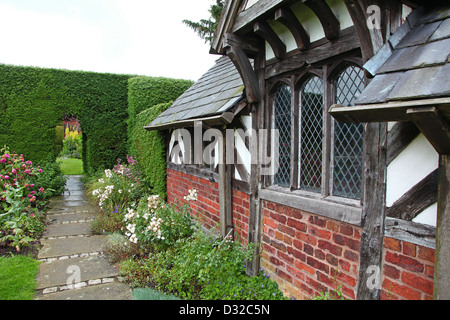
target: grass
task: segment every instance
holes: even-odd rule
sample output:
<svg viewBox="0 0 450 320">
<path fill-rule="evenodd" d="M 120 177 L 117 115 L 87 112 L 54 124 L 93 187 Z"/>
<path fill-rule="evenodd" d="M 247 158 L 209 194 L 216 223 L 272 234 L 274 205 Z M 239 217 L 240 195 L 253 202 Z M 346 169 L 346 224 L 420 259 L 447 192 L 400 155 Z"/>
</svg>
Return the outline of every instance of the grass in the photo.
<svg viewBox="0 0 450 320">
<path fill-rule="evenodd" d="M 168 295 L 150 288 L 137 288 L 132 291 L 133 299 L 136 300 L 181 300 L 181 299 L 173 295 Z"/>
<path fill-rule="evenodd" d="M 0 300 L 33 300 L 37 283 L 35 279 L 39 269 L 39 262 L 29 257 L 23 256 L 13 256 L 9 257 L 0 257 Z"/>
<path fill-rule="evenodd" d="M 64 175 L 83 175 L 83 163 L 81 159 L 69 158 L 58 158 L 57 162 L 60 164 L 61 170 Z"/>
</svg>

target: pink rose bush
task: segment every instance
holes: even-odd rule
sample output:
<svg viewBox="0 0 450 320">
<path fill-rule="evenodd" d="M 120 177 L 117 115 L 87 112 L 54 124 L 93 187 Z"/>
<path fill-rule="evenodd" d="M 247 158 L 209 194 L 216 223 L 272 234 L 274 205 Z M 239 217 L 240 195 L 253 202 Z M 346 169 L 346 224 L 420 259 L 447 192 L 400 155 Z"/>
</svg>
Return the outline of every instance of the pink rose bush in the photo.
<svg viewBox="0 0 450 320">
<path fill-rule="evenodd" d="M 35 167 L 32 162 L 24 159 L 23 155 L 11 152 L 5 147 L 1 150 L 0 167 L 0 247 L 11 246 L 15 246 L 17 251 L 23 246 L 35 240 L 31 235 L 42 227 L 41 222 L 37 220 L 39 216 L 37 213 L 37 201 L 45 192 L 44 188 L 34 185 L 33 180 L 43 171 L 39 166 Z"/>
</svg>

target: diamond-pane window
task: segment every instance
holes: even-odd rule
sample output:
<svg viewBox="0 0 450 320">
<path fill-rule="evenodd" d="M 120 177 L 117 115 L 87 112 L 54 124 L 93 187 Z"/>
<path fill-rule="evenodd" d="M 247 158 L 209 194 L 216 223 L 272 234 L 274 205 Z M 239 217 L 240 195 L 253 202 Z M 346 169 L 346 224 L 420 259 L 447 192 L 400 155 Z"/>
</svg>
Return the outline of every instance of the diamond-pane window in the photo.
<svg viewBox="0 0 450 320">
<path fill-rule="evenodd" d="M 307 81 L 303 86 L 301 92 L 300 121 L 300 189 L 316 192 L 321 192 L 322 162 L 322 144 L 323 122 L 323 85 L 322 80 L 318 77 L 314 76 Z"/>
<path fill-rule="evenodd" d="M 278 163 L 279 165 L 278 170 L 274 177 L 274 183 L 281 186 L 290 187 L 290 173 L 291 151 L 291 91 L 289 87 L 283 84 L 276 92 L 274 98 L 274 115 L 275 129 L 278 129 L 279 138 L 278 151 Z"/>
<path fill-rule="evenodd" d="M 361 199 L 362 168 L 363 138 L 363 124 L 346 124 L 335 122 L 334 145 L 334 166 L 333 189 L 333 195 L 356 199 Z M 336 87 L 336 102 L 345 106 L 351 105 L 364 88 L 364 74 L 361 68 L 350 66 L 345 69 L 340 75 L 337 80 Z"/>
</svg>

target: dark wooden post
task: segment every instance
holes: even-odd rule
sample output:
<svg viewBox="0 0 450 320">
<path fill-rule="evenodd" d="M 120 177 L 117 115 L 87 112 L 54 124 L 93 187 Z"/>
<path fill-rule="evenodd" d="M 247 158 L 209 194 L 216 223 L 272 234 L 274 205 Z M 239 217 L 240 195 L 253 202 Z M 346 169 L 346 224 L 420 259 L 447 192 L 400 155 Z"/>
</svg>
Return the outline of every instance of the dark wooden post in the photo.
<svg viewBox="0 0 450 320">
<path fill-rule="evenodd" d="M 356 298 L 359 300 L 378 300 L 380 296 L 381 282 L 381 268 L 382 250 L 384 234 L 385 210 L 386 186 L 386 168 L 387 123 L 366 123 L 364 133 L 363 184 L 363 196 L 362 198 L 363 206 L 361 223 L 362 229 L 360 250 L 359 279 Z"/>
<path fill-rule="evenodd" d="M 436 231 L 435 262 L 434 285 L 434 289 L 433 298 L 437 300 L 450 300 L 450 155 L 440 155 L 439 166 L 438 204 L 437 222 Z"/>
</svg>

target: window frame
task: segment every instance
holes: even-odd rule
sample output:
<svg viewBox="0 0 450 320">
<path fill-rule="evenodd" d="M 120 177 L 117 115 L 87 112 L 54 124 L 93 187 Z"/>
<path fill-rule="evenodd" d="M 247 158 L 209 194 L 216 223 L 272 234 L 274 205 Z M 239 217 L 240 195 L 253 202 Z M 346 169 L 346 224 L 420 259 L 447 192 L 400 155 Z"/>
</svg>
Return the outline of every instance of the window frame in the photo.
<svg viewBox="0 0 450 320">
<path fill-rule="evenodd" d="M 362 199 L 356 199 L 333 195 L 334 163 L 335 120 L 331 116 L 328 111 L 330 106 L 336 102 L 336 98 L 335 94 L 339 75 L 348 67 L 354 66 L 362 70 L 362 62 L 360 57 L 349 57 L 330 64 L 326 64 L 313 67 L 310 66 L 293 74 L 278 77 L 267 81 L 268 93 L 266 97 L 268 109 L 266 124 L 268 129 L 275 128 L 274 117 L 275 100 L 274 95 L 281 85 L 288 85 L 291 89 L 291 169 L 290 186 L 289 188 L 278 185 L 274 183 L 274 177 L 266 178 L 266 189 L 286 193 L 296 196 L 328 201 L 360 208 Z M 322 81 L 323 88 L 322 129 L 322 167 L 321 188 L 320 192 L 316 192 L 300 189 L 300 176 L 301 168 L 300 153 L 301 121 L 300 117 L 301 111 L 301 91 L 304 85 L 310 78 L 315 76 L 319 77 Z M 361 181 L 361 196 L 363 192 L 363 181 Z"/>
</svg>

